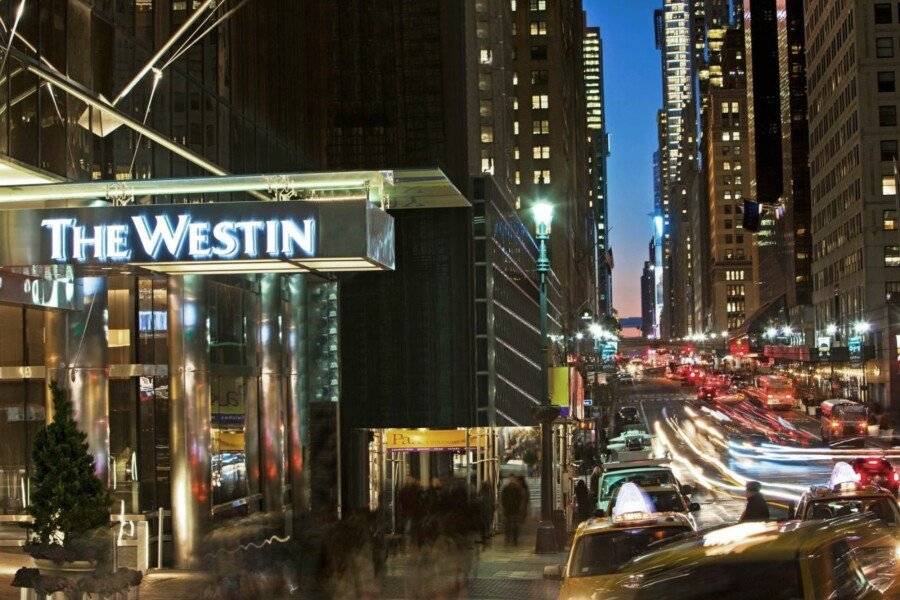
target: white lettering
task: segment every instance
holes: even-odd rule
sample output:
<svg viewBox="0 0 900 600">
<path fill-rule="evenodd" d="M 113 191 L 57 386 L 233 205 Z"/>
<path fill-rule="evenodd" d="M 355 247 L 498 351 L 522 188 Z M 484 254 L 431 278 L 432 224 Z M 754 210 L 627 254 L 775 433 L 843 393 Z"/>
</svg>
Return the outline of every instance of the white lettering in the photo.
<svg viewBox="0 0 900 600">
<path fill-rule="evenodd" d="M 89 238 L 86 234 L 87 227 L 83 226 L 73 226 L 73 258 L 82 262 L 86 258 L 85 251 L 88 246 L 93 246 L 93 257 L 102 260 L 106 259 L 105 246 L 105 226 L 94 226 L 93 229 L 94 236 Z"/>
<path fill-rule="evenodd" d="M 279 235 L 278 237 L 279 222 L 275 220 L 270 220 L 266 222 L 266 252 L 269 256 L 276 257 L 279 255 Z"/>
<path fill-rule="evenodd" d="M 260 221 L 245 221 L 234 224 L 236 228 L 243 231 L 244 243 L 244 254 L 250 257 L 256 257 L 258 254 L 258 245 L 257 232 L 264 230 L 265 224 Z"/>
<path fill-rule="evenodd" d="M 215 225 L 213 229 L 213 238 L 222 245 L 212 249 L 212 252 L 215 256 L 226 259 L 233 258 L 239 253 L 239 245 L 237 237 L 235 233 L 235 223 L 232 221 L 224 221 Z"/>
<path fill-rule="evenodd" d="M 126 261 L 130 259 L 131 255 L 128 236 L 129 230 L 128 225 L 118 224 L 106 226 L 106 248 L 107 256 L 110 260 L 117 261 Z"/>
<path fill-rule="evenodd" d="M 72 226 L 75 220 L 70 218 L 61 218 L 59 219 L 43 219 L 40 226 L 50 229 L 51 233 L 51 259 L 61 261 L 66 260 L 67 256 L 65 245 L 65 229 Z"/>
<path fill-rule="evenodd" d="M 145 252 L 154 259 L 158 258 L 160 246 L 164 243 L 168 252 L 174 260 L 178 258 L 186 236 L 187 228 L 191 218 L 187 215 L 179 215 L 177 227 L 173 230 L 167 215 L 156 215 L 156 224 L 152 233 L 145 217 L 141 216 L 132 217 L 137 233 Z"/>
<path fill-rule="evenodd" d="M 210 225 L 206 222 L 197 222 L 189 224 L 188 228 L 189 232 L 189 242 L 188 253 L 193 258 L 208 258 L 211 254 L 211 249 L 209 245 L 209 235 Z"/>
<path fill-rule="evenodd" d="M 314 253 L 314 241 L 315 223 L 314 219 L 308 218 L 303 221 L 304 227 L 301 231 L 296 222 L 292 220 L 285 220 L 281 221 L 282 237 L 282 251 L 283 255 L 289 257 L 294 255 L 294 246 L 296 246 L 307 256 L 312 256 Z"/>
</svg>

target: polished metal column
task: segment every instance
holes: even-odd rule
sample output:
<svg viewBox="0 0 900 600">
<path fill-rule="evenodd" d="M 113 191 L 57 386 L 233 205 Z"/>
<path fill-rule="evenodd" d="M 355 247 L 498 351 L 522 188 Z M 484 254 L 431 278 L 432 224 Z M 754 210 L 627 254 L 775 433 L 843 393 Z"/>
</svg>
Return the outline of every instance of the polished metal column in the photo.
<svg viewBox="0 0 900 600">
<path fill-rule="evenodd" d="M 304 275 L 290 275 L 287 282 L 289 297 L 285 342 L 287 356 L 288 380 L 287 412 L 290 425 L 288 448 L 292 506 L 296 515 L 309 511 L 309 470 L 306 465 L 309 430 L 309 402 L 307 368 L 307 334 L 308 330 L 306 320 L 306 281 Z"/>
<path fill-rule="evenodd" d="M 75 420 L 86 435 L 90 453 L 94 456 L 95 473 L 102 482 L 109 485 L 109 411 L 106 326 L 107 296 L 107 283 L 105 277 L 87 277 L 76 280 L 76 285 L 81 288 L 83 301 L 82 310 L 72 312 L 68 319 L 67 354 L 66 358 L 69 368 L 66 378 L 71 395 Z"/>
<path fill-rule="evenodd" d="M 169 276 L 168 285 L 168 322 L 172 523 L 175 567 L 190 568 L 196 564 L 199 543 L 208 523 L 211 507 L 210 420 L 211 402 L 205 290 L 205 277 L 197 275 Z"/>
<path fill-rule="evenodd" d="M 264 274 L 260 280 L 260 308 L 259 331 L 260 362 L 259 401 L 260 458 L 261 470 L 260 483 L 265 511 L 277 511 L 283 509 L 283 489 L 285 465 L 284 440 L 284 382 L 281 325 L 281 285 L 280 276 L 276 274 Z"/>
<path fill-rule="evenodd" d="M 254 496 L 260 493 L 260 444 L 259 421 L 259 374 L 255 372 L 250 376 L 246 378 L 244 388 L 245 413 L 244 432 L 248 486 L 249 494 Z M 260 308 L 258 295 L 246 292 L 253 300 L 247 304 L 247 313 L 246 318 L 249 325 L 246 329 L 247 362 L 255 368 L 260 364 L 259 357 L 259 320 Z M 250 504 L 251 510 L 257 510 L 259 506 L 258 501 Z"/>
<path fill-rule="evenodd" d="M 47 424 L 51 421 L 54 413 L 53 400 L 51 392 L 51 385 L 56 382 L 65 387 L 67 382 L 66 377 L 67 368 L 66 364 L 67 330 L 68 316 L 66 311 L 48 310 L 44 312 L 44 353 L 45 375 L 45 416 Z"/>
</svg>

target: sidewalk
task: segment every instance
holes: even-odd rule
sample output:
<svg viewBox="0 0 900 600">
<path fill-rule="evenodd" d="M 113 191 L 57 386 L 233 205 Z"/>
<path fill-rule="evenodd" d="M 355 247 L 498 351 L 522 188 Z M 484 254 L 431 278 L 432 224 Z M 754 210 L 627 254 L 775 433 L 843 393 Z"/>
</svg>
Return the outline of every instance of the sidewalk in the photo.
<svg viewBox="0 0 900 600">
<path fill-rule="evenodd" d="M 529 519 L 522 533 L 519 546 L 506 546 L 502 532 L 492 537 L 492 544 L 479 552 L 465 593 L 460 597 L 482 600 L 556 600 L 560 583 L 542 580 L 544 566 L 563 563 L 567 557 L 567 552 L 539 555 L 534 553 L 536 524 L 536 519 Z M 406 586 L 416 584 L 415 574 L 410 572 L 409 557 L 401 555 L 390 560 L 383 588 L 383 600 L 402 600 L 410 597 Z M 447 560 L 453 560 L 453 556 L 446 556 Z"/>
</svg>

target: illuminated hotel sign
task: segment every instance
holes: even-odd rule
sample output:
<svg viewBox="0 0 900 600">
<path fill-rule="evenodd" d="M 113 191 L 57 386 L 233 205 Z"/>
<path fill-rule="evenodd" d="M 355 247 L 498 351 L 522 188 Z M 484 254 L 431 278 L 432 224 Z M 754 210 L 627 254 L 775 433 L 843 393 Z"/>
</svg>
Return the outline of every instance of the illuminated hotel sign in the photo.
<svg viewBox="0 0 900 600">
<path fill-rule="evenodd" d="M 163 272 L 180 273 L 218 273 L 389 270 L 394 268 L 394 239 L 393 218 L 365 200 L 344 201 L 228 202 L 196 204 L 167 204 L 0 211 L 0 264 L 7 266 L 66 265 L 91 269 L 136 266 Z"/>
<path fill-rule="evenodd" d="M 83 226 L 77 219 L 68 217 L 43 219 L 41 225 L 51 238 L 51 259 L 56 263 L 97 261 L 102 262 L 128 262 L 134 258 L 139 262 L 197 260 L 248 258 L 257 258 L 263 254 L 272 258 L 314 257 L 314 240 L 315 218 L 306 218 L 299 222 L 295 219 L 243 220 L 194 220 L 190 212 L 186 210 L 173 219 L 166 215 L 157 215 L 151 220 L 146 215 L 132 216 L 125 223 L 105 223 Z"/>
</svg>

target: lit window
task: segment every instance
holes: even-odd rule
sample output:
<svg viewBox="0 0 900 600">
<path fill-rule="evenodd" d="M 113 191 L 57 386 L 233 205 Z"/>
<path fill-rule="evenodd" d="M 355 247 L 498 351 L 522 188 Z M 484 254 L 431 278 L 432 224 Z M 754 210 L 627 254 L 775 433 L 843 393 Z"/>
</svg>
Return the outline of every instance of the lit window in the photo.
<svg viewBox="0 0 900 600">
<path fill-rule="evenodd" d="M 514 12 L 517 10 L 517 0 L 510 0 L 510 3 L 511 11 Z"/>
<path fill-rule="evenodd" d="M 513 133 L 514 135 L 518 135 L 519 133 L 519 123 L 518 121 L 514 121 L 513 124 Z"/>
<path fill-rule="evenodd" d="M 480 49 L 480 58 L 479 62 L 483 65 L 490 65 L 492 62 L 492 54 L 491 50 L 487 49 Z"/>
<path fill-rule="evenodd" d="M 514 97 L 512 105 L 513 109 L 514 110 L 518 110 L 519 106 L 518 99 Z"/>
<path fill-rule="evenodd" d="M 550 146 L 534 146 L 533 149 L 533 159 L 550 159 Z"/>
<path fill-rule="evenodd" d="M 550 130 L 549 124 L 549 120 L 533 120 L 533 134 L 549 134 Z"/>
<path fill-rule="evenodd" d="M 483 118 L 488 118 L 492 116 L 492 100 L 479 100 L 480 116 Z"/>
<path fill-rule="evenodd" d="M 488 125 L 482 125 L 481 128 L 480 139 L 482 143 L 493 143 L 493 130 L 492 126 Z"/>
<path fill-rule="evenodd" d="M 723 170 L 731 170 L 731 163 L 726 161 L 726 162 L 723 163 Z"/>
<path fill-rule="evenodd" d="M 537 21 L 532 21 L 530 24 L 530 35 L 547 35 L 547 25 L 546 21 L 541 20 Z"/>
<path fill-rule="evenodd" d="M 548 95 L 544 94 L 539 95 L 532 95 L 532 109 L 547 109 L 549 105 L 549 100 Z"/>
<path fill-rule="evenodd" d="M 490 92 L 492 88 L 492 77 L 490 73 L 479 73 L 478 80 L 478 90 L 486 92 Z"/>
<path fill-rule="evenodd" d="M 517 73 L 514 72 L 512 76 L 512 84 L 513 86 L 517 86 L 518 84 L 518 80 Z"/>
<path fill-rule="evenodd" d="M 550 175 L 550 171 L 545 169 L 546 170 L 533 170 L 533 183 L 538 184 L 549 184 L 551 181 Z"/>
<path fill-rule="evenodd" d="M 892 196 L 896 194 L 896 188 L 895 179 L 893 175 L 882 175 L 882 196 Z"/>
<path fill-rule="evenodd" d="M 513 155 L 515 160 L 519 160 L 520 158 L 520 151 L 518 147 L 516 147 L 515 149 L 514 147 Z"/>
<path fill-rule="evenodd" d="M 896 211 L 892 210 L 883 210 L 883 231 L 895 231 L 897 228 Z"/>
<path fill-rule="evenodd" d="M 740 131 L 733 131 L 732 134 L 732 140 L 735 141 L 739 141 L 741 138 Z"/>
<path fill-rule="evenodd" d="M 481 169 L 483 173 L 494 174 L 494 160 L 490 157 L 483 157 L 481 160 Z"/>
<path fill-rule="evenodd" d="M 884 265 L 887 267 L 900 267 L 900 246 L 894 245 L 884 246 Z"/>
<path fill-rule="evenodd" d="M 534 11 L 541 11 L 546 10 L 547 0 L 529 0 L 529 10 Z"/>
<path fill-rule="evenodd" d="M 731 105 L 731 110 L 732 114 L 739 114 L 740 111 L 738 102 L 732 102 Z"/>
<path fill-rule="evenodd" d="M 885 298 L 886 302 L 891 303 L 900 303 L 900 281 L 895 281 L 891 282 L 885 282 Z"/>
<path fill-rule="evenodd" d="M 727 115 L 730 111 L 730 106 L 729 102 L 722 102 L 721 105 L 722 113 Z"/>
<path fill-rule="evenodd" d="M 727 131 L 723 131 L 721 137 L 722 137 L 722 141 L 730 141 L 731 139 L 731 133 Z"/>
<path fill-rule="evenodd" d="M 520 185 L 521 183 L 521 176 L 520 171 L 515 171 L 514 174 L 514 181 L 516 185 Z"/>
</svg>

